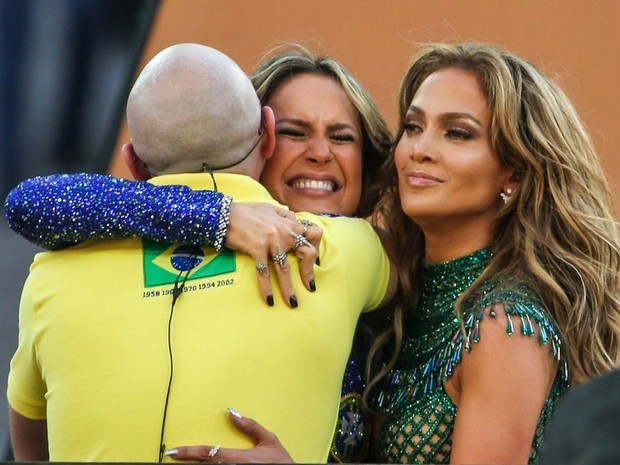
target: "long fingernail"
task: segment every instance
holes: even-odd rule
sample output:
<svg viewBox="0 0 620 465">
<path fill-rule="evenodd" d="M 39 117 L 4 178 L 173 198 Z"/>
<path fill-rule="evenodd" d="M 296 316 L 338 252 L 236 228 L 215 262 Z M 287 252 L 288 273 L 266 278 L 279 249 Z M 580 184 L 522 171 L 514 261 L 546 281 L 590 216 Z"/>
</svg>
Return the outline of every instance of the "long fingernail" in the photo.
<svg viewBox="0 0 620 465">
<path fill-rule="evenodd" d="M 171 449 L 164 452 L 164 455 L 169 457 L 173 457 L 177 455 L 178 453 L 178 449 L 174 448 L 176 449 Z"/>
<path fill-rule="evenodd" d="M 297 298 L 295 295 L 292 295 L 289 300 L 291 307 L 295 308 L 298 307 L 298 303 Z"/>
<path fill-rule="evenodd" d="M 315 264 L 318 266 L 320 266 L 320 259 L 318 256 L 315 261 Z"/>
<path fill-rule="evenodd" d="M 243 415 L 235 409 L 228 407 L 227 409 L 231 415 L 232 415 L 237 418 L 242 419 L 243 419 Z"/>
<path fill-rule="evenodd" d="M 274 306 L 274 300 L 273 295 L 268 295 L 266 301 L 267 299 L 267 304 L 270 306 Z"/>
<path fill-rule="evenodd" d="M 312 292 L 316 291 L 316 285 L 314 279 L 311 279 L 309 282 L 310 289 Z"/>
</svg>

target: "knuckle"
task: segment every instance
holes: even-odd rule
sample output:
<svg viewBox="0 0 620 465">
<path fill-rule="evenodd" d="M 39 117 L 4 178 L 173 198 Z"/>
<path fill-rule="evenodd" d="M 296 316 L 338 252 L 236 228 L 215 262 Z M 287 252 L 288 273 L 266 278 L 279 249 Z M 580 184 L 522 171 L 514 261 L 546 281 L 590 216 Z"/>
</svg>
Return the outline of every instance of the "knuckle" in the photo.
<svg viewBox="0 0 620 465">
<path fill-rule="evenodd" d="M 279 237 L 279 233 L 277 227 L 271 226 L 267 226 L 266 230 L 263 234 L 263 238 L 266 239 L 266 243 L 270 243 L 275 239 Z"/>
</svg>

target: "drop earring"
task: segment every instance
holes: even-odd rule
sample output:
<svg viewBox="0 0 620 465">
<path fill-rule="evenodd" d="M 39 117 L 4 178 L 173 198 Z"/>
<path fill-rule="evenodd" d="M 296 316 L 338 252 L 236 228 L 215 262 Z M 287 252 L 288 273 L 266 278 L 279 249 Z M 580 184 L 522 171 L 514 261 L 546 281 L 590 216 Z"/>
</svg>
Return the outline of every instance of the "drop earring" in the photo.
<svg viewBox="0 0 620 465">
<path fill-rule="evenodd" d="M 506 192 L 500 192 L 500 196 L 504 203 L 505 204 L 507 204 L 512 194 L 512 189 L 507 187 Z"/>
</svg>

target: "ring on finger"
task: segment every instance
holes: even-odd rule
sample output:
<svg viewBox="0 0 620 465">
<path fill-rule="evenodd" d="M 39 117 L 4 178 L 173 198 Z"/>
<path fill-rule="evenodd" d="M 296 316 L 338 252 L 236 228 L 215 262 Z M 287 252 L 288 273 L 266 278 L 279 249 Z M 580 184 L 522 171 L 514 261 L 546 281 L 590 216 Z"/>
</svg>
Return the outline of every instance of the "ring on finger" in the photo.
<svg viewBox="0 0 620 465">
<path fill-rule="evenodd" d="M 315 224 L 306 219 L 301 219 L 303 220 L 299 220 L 299 223 L 303 225 L 303 231 L 301 235 L 304 236 L 305 236 L 307 232 L 309 227 L 314 225 Z"/>
<path fill-rule="evenodd" d="M 311 246 L 311 243 L 302 234 L 298 234 L 293 232 L 291 232 L 291 234 L 294 239 L 294 243 L 293 250 L 295 250 L 299 248 L 300 247 L 307 246 Z"/>
<path fill-rule="evenodd" d="M 212 458 L 216 456 L 220 449 L 220 445 L 215 445 L 208 453 L 208 457 Z"/>
<path fill-rule="evenodd" d="M 268 269 L 268 265 L 259 260 L 258 262 L 257 260 L 256 268 L 257 272 L 261 275 L 266 275 L 266 273 Z"/>
<path fill-rule="evenodd" d="M 286 252 L 282 251 L 278 246 L 277 251 L 277 253 L 272 257 L 273 261 L 278 264 L 280 268 L 284 268 L 286 264 L 287 256 Z"/>
</svg>

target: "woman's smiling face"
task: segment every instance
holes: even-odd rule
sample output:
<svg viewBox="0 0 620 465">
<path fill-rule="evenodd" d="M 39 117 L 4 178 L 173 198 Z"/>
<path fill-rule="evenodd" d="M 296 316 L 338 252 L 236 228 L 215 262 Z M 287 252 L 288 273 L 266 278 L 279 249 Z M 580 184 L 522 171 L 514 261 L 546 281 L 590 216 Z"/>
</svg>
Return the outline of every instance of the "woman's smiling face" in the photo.
<svg viewBox="0 0 620 465">
<path fill-rule="evenodd" d="M 360 120 L 355 108 L 338 82 L 326 76 L 305 73 L 294 77 L 280 86 L 266 103 L 274 111 L 276 123 L 276 147 L 273 155 L 268 161 L 261 177 L 261 182 L 278 201 L 290 207 L 293 211 L 353 215 L 357 209 L 360 201 L 362 185 L 362 134 Z"/>
<path fill-rule="evenodd" d="M 395 149 L 395 161 L 399 179 L 399 189 L 403 211 L 423 228 L 427 227 L 452 228 L 457 224 L 462 228 L 466 223 L 479 231 L 492 229 L 501 206 L 500 193 L 510 178 L 510 172 L 502 166 L 491 144 L 491 113 L 476 74 L 456 68 L 447 68 L 433 73 L 425 79 L 413 97 L 403 123 L 404 131 Z"/>
</svg>

